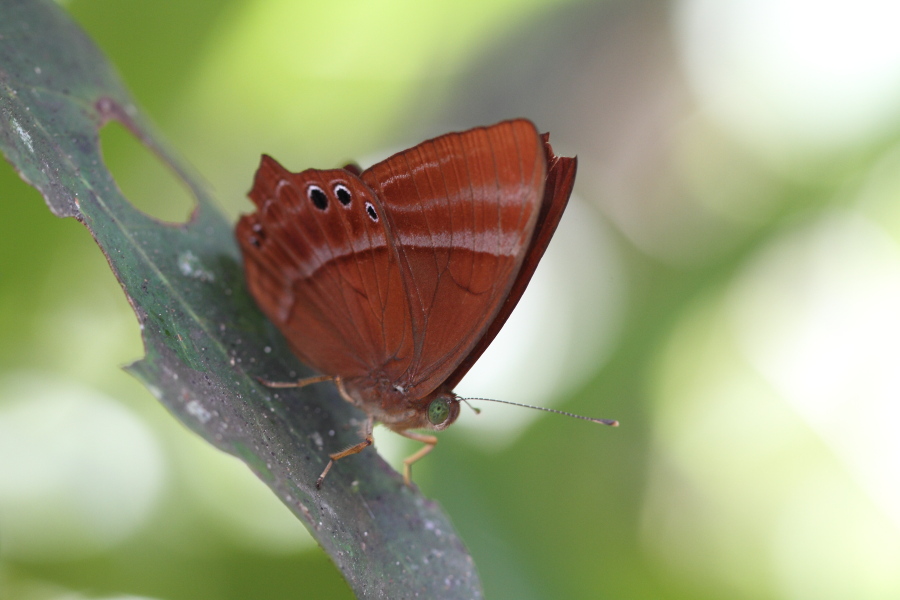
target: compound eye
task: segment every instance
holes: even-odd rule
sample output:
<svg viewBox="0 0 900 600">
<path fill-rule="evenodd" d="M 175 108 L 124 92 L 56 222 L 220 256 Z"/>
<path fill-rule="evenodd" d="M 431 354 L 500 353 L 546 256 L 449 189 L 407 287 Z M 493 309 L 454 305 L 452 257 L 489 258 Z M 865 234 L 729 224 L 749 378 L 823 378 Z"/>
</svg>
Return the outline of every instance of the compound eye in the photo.
<svg viewBox="0 0 900 600">
<path fill-rule="evenodd" d="M 441 397 L 435 399 L 429 404 L 427 414 L 429 422 L 434 425 L 441 425 L 450 417 L 450 408 L 448 399 Z"/>
</svg>

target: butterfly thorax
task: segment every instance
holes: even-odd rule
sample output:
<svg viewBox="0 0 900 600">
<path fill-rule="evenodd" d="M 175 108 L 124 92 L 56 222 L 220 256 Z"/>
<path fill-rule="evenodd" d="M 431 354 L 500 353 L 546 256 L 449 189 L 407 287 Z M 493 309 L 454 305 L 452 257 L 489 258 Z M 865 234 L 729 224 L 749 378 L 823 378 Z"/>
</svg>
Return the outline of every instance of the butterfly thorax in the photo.
<svg viewBox="0 0 900 600">
<path fill-rule="evenodd" d="M 455 421 L 459 413 L 459 397 L 451 391 L 439 388 L 421 398 L 411 390 L 384 377 L 375 377 L 365 376 L 343 380 L 340 387 L 343 397 L 364 411 L 376 421 L 395 431 L 405 431 L 411 429 L 422 429 L 443 430 Z"/>
</svg>

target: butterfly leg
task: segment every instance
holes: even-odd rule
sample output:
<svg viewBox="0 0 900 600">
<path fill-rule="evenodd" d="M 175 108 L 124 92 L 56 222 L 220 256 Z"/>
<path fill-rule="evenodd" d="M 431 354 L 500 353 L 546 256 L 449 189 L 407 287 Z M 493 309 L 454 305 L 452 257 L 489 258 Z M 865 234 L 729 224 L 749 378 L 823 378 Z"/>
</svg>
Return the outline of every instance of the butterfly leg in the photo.
<svg viewBox="0 0 900 600">
<path fill-rule="evenodd" d="M 340 452 L 329 455 L 330 461 L 319 477 L 316 482 L 316 488 L 320 489 L 322 483 L 325 477 L 330 470 L 335 461 L 340 459 L 360 452 L 374 443 L 373 432 L 374 421 L 371 417 L 367 421 L 365 427 L 365 438 L 361 442 L 350 447 Z"/>
<path fill-rule="evenodd" d="M 326 375 L 322 375 L 318 376 L 313 376 L 295 381 L 283 382 L 276 382 L 267 380 L 257 377 L 256 379 L 262 384 L 267 387 L 274 388 L 301 388 L 311 384 L 333 380 L 334 377 Z"/>
<path fill-rule="evenodd" d="M 421 449 L 404 460 L 404 481 L 407 486 L 411 485 L 411 466 L 430 452 L 434 448 L 438 441 L 437 437 L 408 431 L 397 432 L 403 436 L 413 440 L 421 442 L 425 444 Z"/>
</svg>

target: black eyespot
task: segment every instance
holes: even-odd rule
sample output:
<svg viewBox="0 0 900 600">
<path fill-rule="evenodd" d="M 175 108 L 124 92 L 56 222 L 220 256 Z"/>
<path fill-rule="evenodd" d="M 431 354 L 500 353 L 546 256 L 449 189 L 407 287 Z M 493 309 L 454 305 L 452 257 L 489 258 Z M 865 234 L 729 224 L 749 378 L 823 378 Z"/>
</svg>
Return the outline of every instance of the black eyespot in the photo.
<svg viewBox="0 0 900 600">
<path fill-rule="evenodd" d="M 366 211 L 368 215 L 372 221 L 377 223 L 379 219 L 378 215 L 374 207 L 370 202 L 366 202 Z"/>
<path fill-rule="evenodd" d="M 258 222 L 254 222 L 251 226 L 251 231 L 254 233 L 247 237 L 248 242 L 253 246 L 259 249 L 265 241 L 267 236 L 262 224 Z"/>
<path fill-rule="evenodd" d="M 341 204 L 345 206 L 349 205 L 352 196 L 350 191 L 345 185 L 341 184 L 336 184 L 333 189 L 336 196 L 341 203 Z"/>
<path fill-rule="evenodd" d="M 307 192 L 309 198 L 317 209 L 324 210 L 327 208 L 327 196 L 321 188 L 315 185 L 309 185 Z"/>
</svg>

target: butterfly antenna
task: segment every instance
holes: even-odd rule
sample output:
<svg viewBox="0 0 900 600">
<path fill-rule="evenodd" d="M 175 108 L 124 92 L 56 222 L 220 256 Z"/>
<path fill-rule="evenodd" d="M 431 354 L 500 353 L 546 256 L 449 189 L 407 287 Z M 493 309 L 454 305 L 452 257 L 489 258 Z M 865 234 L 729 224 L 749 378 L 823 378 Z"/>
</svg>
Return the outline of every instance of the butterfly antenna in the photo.
<svg viewBox="0 0 900 600">
<path fill-rule="evenodd" d="M 485 398 L 460 398 L 468 404 L 468 400 L 474 400 L 494 402 L 554 413 L 578 419 L 590 421 L 596 423 L 614 427 L 618 427 L 619 423 L 617 420 L 600 419 L 588 417 L 554 409 L 543 407 L 528 405 L 509 401 Z M 479 411 L 473 407 L 474 410 Z"/>
<path fill-rule="evenodd" d="M 460 398 L 461 401 L 465 402 L 468 407 L 474 411 L 476 415 L 480 415 L 481 411 L 482 410 L 470 404 L 466 398 Z"/>
</svg>

